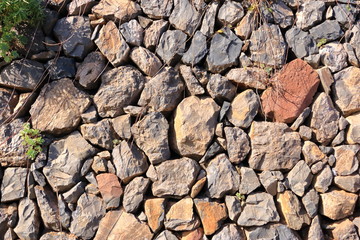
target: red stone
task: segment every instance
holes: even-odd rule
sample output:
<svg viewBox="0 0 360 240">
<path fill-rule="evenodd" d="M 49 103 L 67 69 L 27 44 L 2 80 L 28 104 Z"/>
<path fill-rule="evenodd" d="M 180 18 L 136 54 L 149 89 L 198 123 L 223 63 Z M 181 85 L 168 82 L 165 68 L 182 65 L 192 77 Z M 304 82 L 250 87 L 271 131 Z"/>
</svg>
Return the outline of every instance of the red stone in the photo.
<svg viewBox="0 0 360 240">
<path fill-rule="evenodd" d="M 111 199 L 114 198 L 122 196 L 123 192 L 123 190 L 121 186 L 118 178 L 115 174 L 109 173 L 104 173 L 96 176 L 97 181 L 99 190 L 105 202 L 106 202 Z"/>
</svg>

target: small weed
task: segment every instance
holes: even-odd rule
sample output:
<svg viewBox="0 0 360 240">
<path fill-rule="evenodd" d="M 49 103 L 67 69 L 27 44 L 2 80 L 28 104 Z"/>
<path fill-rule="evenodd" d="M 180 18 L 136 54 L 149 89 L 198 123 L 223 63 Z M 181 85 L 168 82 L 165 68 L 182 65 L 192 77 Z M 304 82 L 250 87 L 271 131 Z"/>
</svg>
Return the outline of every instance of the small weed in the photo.
<svg viewBox="0 0 360 240">
<path fill-rule="evenodd" d="M 321 39 L 319 39 L 317 43 L 317 46 L 318 48 L 327 43 L 327 39 L 323 38 Z"/>
<path fill-rule="evenodd" d="M 245 195 L 241 194 L 238 192 L 237 191 L 236 196 L 239 200 L 239 201 L 243 202 L 241 201 L 245 201 Z"/>
<path fill-rule="evenodd" d="M 120 140 L 119 139 L 115 139 L 112 141 L 115 146 L 120 144 Z"/>
<path fill-rule="evenodd" d="M 26 146 L 27 150 L 26 154 L 30 160 L 35 160 L 36 156 L 42 151 L 42 147 L 40 146 L 45 142 L 40 133 L 40 130 L 36 129 L 32 129 L 30 126 L 30 123 L 24 123 L 23 128 L 20 132 L 21 137 L 23 141 L 22 144 Z"/>
</svg>

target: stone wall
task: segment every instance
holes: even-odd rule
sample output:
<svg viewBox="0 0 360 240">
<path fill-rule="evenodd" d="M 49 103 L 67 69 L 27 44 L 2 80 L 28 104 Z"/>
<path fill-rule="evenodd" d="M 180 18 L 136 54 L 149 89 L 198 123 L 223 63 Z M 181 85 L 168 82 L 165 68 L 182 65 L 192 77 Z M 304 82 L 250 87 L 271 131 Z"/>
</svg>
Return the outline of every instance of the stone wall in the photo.
<svg viewBox="0 0 360 240">
<path fill-rule="evenodd" d="M 164 240 L 313 239 L 359 239 L 360 217 L 358 197 L 360 186 L 359 164 L 360 156 L 360 39 L 359 2 L 351 0 L 216 1 L 202 0 L 50 0 L 45 2 L 45 23 L 38 29 L 29 29 L 28 37 L 33 40 L 25 58 L 16 60 L 0 68 L 0 203 L 0 239 L 118 239 L 125 240 L 148 239 Z M 32 162 L 27 156 L 19 134 L 25 122 L 30 122 L 33 128 L 41 130 L 44 139 L 43 150 Z"/>
</svg>

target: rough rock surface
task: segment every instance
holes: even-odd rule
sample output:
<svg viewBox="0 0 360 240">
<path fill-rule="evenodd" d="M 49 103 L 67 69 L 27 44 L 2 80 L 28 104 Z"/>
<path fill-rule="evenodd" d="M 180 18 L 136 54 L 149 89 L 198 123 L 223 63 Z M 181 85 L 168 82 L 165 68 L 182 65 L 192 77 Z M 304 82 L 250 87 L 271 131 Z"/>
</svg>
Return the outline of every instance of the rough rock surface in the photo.
<svg viewBox="0 0 360 240">
<path fill-rule="evenodd" d="M 153 77 L 159 72 L 162 65 L 162 63 L 158 57 L 153 53 L 145 48 L 141 47 L 139 47 L 133 49 L 130 54 L 130 59 L 137 65 L 139 69 L 147 75 L 151 77 Z"/>
<path fill-rule="evenodd" d="M 40 210 L 41 218 L 43 221 L 46 228 L 58 231 L 60 230 L 60 222 L 58 219 L 57 215 L 59 211 L 57 203 L 56 195 L 48 188 L 47 187 L 35 186 L 35 190 L 36 198 L 38 205 L 41 206 L 39 209 Z"/>
<path fill-rule="evenodd" d="M 258 68 L 255 68 L 249 67 L 247 68 L 232 68 L 226 75 L 226 77 L 230 80 L 234 82 L 234 84 L 242 88 L 253 88 L 263 90 L 267 89 L 266 88 L 265 84 L 268 78 L 268 75 L 266 71 L 262 69 Z"/>
<path fill-rule="evenodd" d="M 10 168 L 6 168 L 2 177 L 1 190 L 1 202 L 6 202 L 11 201 L 18 200 L 24 197 L 25 195 L 25 183 L 27 175 L 27 169 L 25 168 L 18 168 L 12 167 Z"/>
<path fill-rule="evenodd" d="M 138 209 L 142 202 L 145 194 L 150 185 L 150 180 L 146 178 L 142 177 L 136 177 L 125 187 L 123 201 L 123 206 L 126 212 L 134 212 Z"/>
<path fill-rule="evenodd" d="M 106 64 L 106 58 L 99 52 L 91 52 L 86 56 L 84 60 L 77 69 L 76 76 L 74 78 L 78 80 L 80 85 L 84 87 L 86 89 L 95 89 L 98 87 L 101 73 L 105 70 Z"/>
<path fill-rule="evenodd" d="M 14 229 L 14 232 L 22 239 L 38 239 L 39 228 L 40 226 L 39 215 L 39 211 L 34 201 L 28 198 L 24 198 L 19 201 L 18 211 L 19 219 L 17 225 Z"/>
<path fill-rule="evenodd" d="M 123 194 L 123 190 L 121 186 L 117 176 L 115 174 L 109 173 L 104 173 L 96 176 L 97 184 L 103 200 L 106 206 L 106 209 L 116 208 L 118 207 L 120 203 L 120 199 Z"/>
<path fill-rule="evenodd" d="M 287 177 L 289 181 L 290 189 L 297 195 L 301 197 L 303 196 L 306 190 L 309 186 L 311 183 L 313 175 L 312 176 L 311 171 L 306 162 L 302 160 L 297 163 L 290 172 L 289 172 Z"/>
<path fill-rule="evenodd" d="M 241 128 L 235 127 L 225 127 L 224 130 L 225 135 L 227 143 L 227 151 L 228 149 L 229 160 L 233 163 L 237 164 L 244 160 L 247 156 L 251 149 L 250 150 L 250 145 L 249 138 L 245 131 L 244 132 Z"/>
<path fill-rule="evenodd" d="M 201 16 L 200 12 L 198 12 L 194 5 L 188 0 L 174 0 L 174 8 L 169 18 L 169 22 L 177 29 L 181 30 L 187 34 L 192 35 L 200 24 Z"/>
<path fill-rule="evenodd" d="M 321 203 L 320 208 L 319 210 L 321 214 L 333 220 L 338 220 L 351 215 L 353 213 L 358 196 L 356 194 L 345 192 L 347 191 L 339 190 L 332 190 L 326 193 L 320 194 L 321 199 Z"/>
<path fill-rule="evenodd" d="M 104 18 L 109 19 L 113 21 L 126 22 L 140 14 L 141 10 L 140 6 L 137 3 L 130 0 L 101 0 L 96 6 L 92 8 L 92 12 Z"/>
<path fill-rule="evenodd" d="M 168 30 L 162 34 L 158 45 L 156 49 L 156 54 L 160 56 L 164 63 L 168 65 L 174 65 L 178 62 L 185 52 L 185 46 L 187 38 L 186 34 L 183 32 L 179 30 Z M 182 1 L 186 1 L 188 0 L 184 0 Z"/>
<path fill-rule="evenodd" d="M 149 199 L 145 200 L 144 206 L 144 210 L 147 217 L 148 224 L 151 229 L 153 232 L 157 232 L 163 225 L 165 216 L 165 198 L 152 198 L 154 199 Z"/>
<path fill-rule="evenodd" d="M 84 138 L 93 144 L 109 150 L 113 149 L 113 140 L 116 139 L 116 134 L 112 126 L 112 122 L 108 119 L 104 119 L 96 123 L 85 124 L 81 125 L 80 130 Z"/>
</svg>

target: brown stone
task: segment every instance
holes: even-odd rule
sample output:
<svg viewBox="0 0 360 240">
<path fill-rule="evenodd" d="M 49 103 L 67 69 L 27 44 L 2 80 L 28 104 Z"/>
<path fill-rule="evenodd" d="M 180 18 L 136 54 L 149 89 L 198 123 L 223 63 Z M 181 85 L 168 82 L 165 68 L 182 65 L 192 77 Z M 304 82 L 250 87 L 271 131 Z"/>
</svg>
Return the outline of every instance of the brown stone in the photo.
<svg viewBox="0 0 360 240">
<path fill-rule="evenodd" d="M 347 117 L 346 119 L 349 123 L 349 127 L 346 136 L 346 140 L 348 144 L 360 144 L 360 113 L 357 113 Z"/>
<path fill-rule="evenodd" d="M 11 115 L 13 113 L 19 99 L 19 97 L 18 93 L 14 90 L 7 89 L 3 88 L 0 88 L 0 110 L 1 108 L 0 115 L 0 124 L 9 119 Z"/>
<path fill-rule="evenodd" d="M 142 47 L 136 47 L 131 51 L 130 56 L 131 60 L 147 75 L 151 77 L 154 77 L 159 71 L 162 66 L 162 62 L 160 60 L 156 55 L 147 49 Z"/>
<path fill-rule="evenodd" d="M 204 231 L 203 228 L 197 228 L 197 229 L 190 231 L 186 231 L 182 232 L 181 236 L 181 240 L 203 240 Z"/>
<path fill-rule="evenodd" d="M 98 187 L 100 191 L 102 197 L 104 201 L 107 205 L 107 209 L 109 205 L 110 207 L 114 208 L 118 207 L 120 203 L 120 198 L 123 194 L 123 190 L 121 186 L 118 178 L 115 174 L 109 173 L 104 173 L 96 176 L 96 179 L 98 183 Z"/>
<path fill-rule="evenodd" d="M 186 197 L 172 205 L 166 215 L 165 226 L 166 229 L 174 231 L 186 231 L 193 230 L 199 227 L 200 223 L 199 219 L 195 213 L 193 207 L 193 202 L 192 198 L 188 197 Z"/>
<path fill-rule="evenodd" d="M 139 5 L 135 2 L 130 0 L 101 0 L 99 4 L 92 8 L 92 12 L 101 17 L 115 21 L 125 22 L 130 20 L 134 18 L 141 13 L 141 9 Z"/>
<path fill-rule="evenodd" d="M 148 199 L 145 201 L 144 208 L 148 223 L 149 226 L 153 232 L 156 232 L 162 228 L 164 222 L 165 210 L 165 198 L 155 198 L 151 199 Z"/>
<path fill-rule="evenodd" d="M 226 207 L 224 203 L 219 203 L 215 201 L 211 201 L 207 198 L 202 198 L 204 199 L 194 199 L 195 205 L 203 226 L 205 235 L 210 235 L 220 228 L 222 221 L 226 219 L 228 215 L 227 216 L 227 212 Z"/>
<path fill-rule="evenodd" d="M 207 178 L 205 177 L 203 177 L 194 184 L 191 190 L 190 197 L 195 198 L 200 192 L 204 186 L 206 182 Z"/>
<path fill-rule="evenodd" d="M 352 215 L 358 198 L 357 194 L 349 193 L 345 191 L 341 190 L 333 190 L 326 193 L 320 194 L 321 199 L 320 212 L 323 215 L 333 220 L 338 220 L 348 216 Z"/>
<path fill-rule="evenodd" d="M 330 233 L 333 239 L 346 240 L 344 239 L 359 240 L 357 229 L 354 223 L 348 219 L 344 219 L 344 220 L 333 223 L 327 226 L 331 229 Z"/>
<path fill-rule="evenodd" d="M 273 86 L 265 90 L 261 98 L 262 102 L 263 110 L 267 117 L 271 118 L 278 122 L 292 123 L 300 114 L 303 110 L 311 104 L 313 96 L 315 94 L 320 81 L 317 73 L 307 63 L 300 59 L 297 59 L 284 66 L 283 70 L 269 82 L 274 82 Z"/>
<path fill-rule="evenodd" d="M 236 85 L 243 88 L 253 88 L 263 90 L 267 89 L 266 88 L 266 82 L 268 81 L 268 77 L 267 73 L 264 69 L 252 67 L 248 67 L 246 68 L 234 68 L 229 71 L 226 75 L 226 77 Z"/>
<path fill-rule="evenodd" d="M 326 156 L 319 148 L 316 144 L 310 141 L 305 141 L 302 148 L 302 153 L 307 164 L 310 166 L 315 163 L 319 161 L 325 161 L 327 157 Z"/>
<path fill-rule="evenodd" d="M 359 166 L 360 154 L 360 146 L 358 145 L 342 145 L 334 148 L 335 152 L 336 163 L 334 169 L 337 173 L 338 175 L 343 176 L 349 175 L 356 171 L 357 170 Z"/>
</svg>

